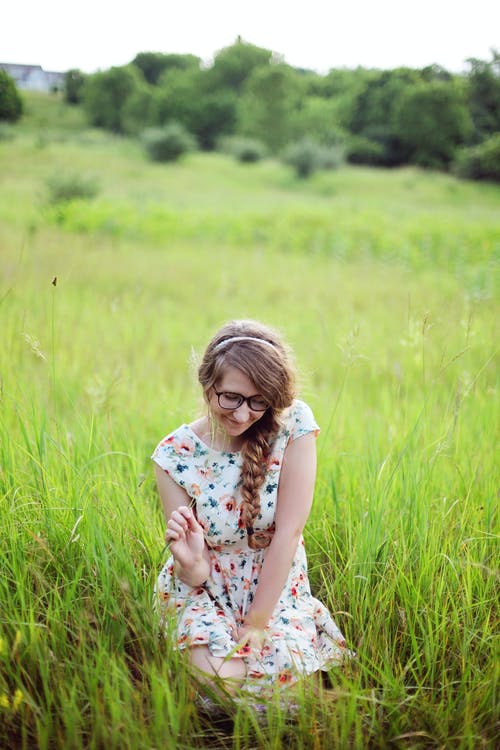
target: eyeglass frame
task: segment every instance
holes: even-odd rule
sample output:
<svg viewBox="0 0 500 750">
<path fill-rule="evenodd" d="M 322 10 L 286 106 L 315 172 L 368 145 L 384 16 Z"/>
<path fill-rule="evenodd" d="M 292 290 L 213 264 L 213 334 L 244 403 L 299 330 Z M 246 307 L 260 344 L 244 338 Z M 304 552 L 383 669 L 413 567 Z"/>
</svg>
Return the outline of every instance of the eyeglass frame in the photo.
<svg viewBox="0 0 500 750">
<path fill-rule="evenodd" d="M 264 408 L 260 409 L 256 409 L 252 407 L 251 402 L 253 398 L 259 398 L 259 394 L 255 394 L 249 397 L 246 397 L 241 394 L 235 392 L 229 391 L 224 391 L 218 392 L 213 385 L 213 389 L 217 397 L 217 400 L 220 408 L 229 411 L 229 410 L 233 411 L 241 407 L 243 403 L 247 403 L 248 407 L 251 411 L 260 412 L 265 412 L 269 407 L 268 403 Z M 223 406 L 220 402 L 220 396 L 226 395 L 229 394 L 238 397 L 240 401 L 237 406 L 227 407 Z"/>
</svg>

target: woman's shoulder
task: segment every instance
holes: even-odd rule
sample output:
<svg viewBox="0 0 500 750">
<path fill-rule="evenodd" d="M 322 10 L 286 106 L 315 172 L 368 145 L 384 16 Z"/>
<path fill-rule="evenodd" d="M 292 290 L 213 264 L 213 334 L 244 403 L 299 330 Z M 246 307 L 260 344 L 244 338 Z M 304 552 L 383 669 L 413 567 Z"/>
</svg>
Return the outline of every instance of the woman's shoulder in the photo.
<svg viewBox="0 0 500 750">
<path fill-rule="evenodd" d="M 201 441 L 191 425 L 184 423 L 166 435 L 157 445 L 151 457 L 155 462 L 166 468 L 166 465 L 171 462 L 177 462 L 181 459 L 196 458 L 207 453 L 208 449 Z"/>
</svg>

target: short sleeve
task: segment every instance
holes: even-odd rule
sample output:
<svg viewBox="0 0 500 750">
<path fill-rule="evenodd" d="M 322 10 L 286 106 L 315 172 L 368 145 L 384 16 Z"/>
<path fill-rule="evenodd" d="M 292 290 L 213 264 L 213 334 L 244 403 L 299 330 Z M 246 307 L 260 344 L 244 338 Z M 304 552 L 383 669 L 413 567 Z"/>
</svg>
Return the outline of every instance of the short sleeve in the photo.
<svg viewBox="0 0 500 750">
<path fill-rule="evenodd" d="M 319 433 L 320 429 L 314 417 L 312 410 L 304 401 L 296 400 L 293 405 L 291 410 L 289 426 L 290 440 L 294 440 L 304 435 L 312 432 L 316 437 Z"/>
<path fill-rule="evenodd" d="M 185 426 L 183 426 L 164 438 L 157 446 L 151 457 L 153 461 L 159 465 L 165 472 L 169 474 L 176 483 L 189 491 L 191 487 L 196 471 L 196 460 L 198 456 L 205 452 L 198 449 L 196 445 L 191 438 L 186 432 Z"/>
</svg>

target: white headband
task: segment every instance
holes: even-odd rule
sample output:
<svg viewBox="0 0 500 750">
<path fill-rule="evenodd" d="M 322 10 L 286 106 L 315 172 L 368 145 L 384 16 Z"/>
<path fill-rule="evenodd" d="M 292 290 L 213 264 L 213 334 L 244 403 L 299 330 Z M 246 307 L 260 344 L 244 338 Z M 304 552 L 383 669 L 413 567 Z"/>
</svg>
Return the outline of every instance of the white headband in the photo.
<svg viewBox="0 0 500 750">
<path fill-rule="evenodd" d="M 224 340 L 220 342 L 214 347 L 214 351 L 218 350 L 227 344 L 239 341 L 255 341 L 268 346 L 274 349 L 276 349 L 275 345 L 268 341 L 264 339 L 256 337 L 250 336 L 235 336 Z"/>
</svg>

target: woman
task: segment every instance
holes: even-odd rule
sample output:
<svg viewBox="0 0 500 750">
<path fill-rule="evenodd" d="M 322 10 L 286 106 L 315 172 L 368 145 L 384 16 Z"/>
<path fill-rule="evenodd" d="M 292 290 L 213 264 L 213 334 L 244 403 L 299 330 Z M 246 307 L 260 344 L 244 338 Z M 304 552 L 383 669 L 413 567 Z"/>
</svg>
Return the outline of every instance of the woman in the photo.
<svg viewBox="0 0 500 750">
<path fill-rule="evenodd" d="M 275 332 L 254 321 L 233 321 L 221 328 L 210 342 L 197 372 L 209 413 L 177 429 L 160 442 L 153 455 L 157 483 L 167 522 L 166 539 L 172 554 L 158 577 L 157 595 L 166 628 L 174 617 L 176 647 L 186 650 L 193 665 L 209 680 L 224 679 L 230 690 L 236 682 L 256 694 L 276 685 L 291 685 L 301 677 L 340 663 L 346 652 L 344 639 L 324 605 L 311 596 L 302 533 L 311 508 L 316 470 L 315 436 L 320 431 L 308 406 L 295 398 L 295 378 L 286 347 Z"/>
</svg>

